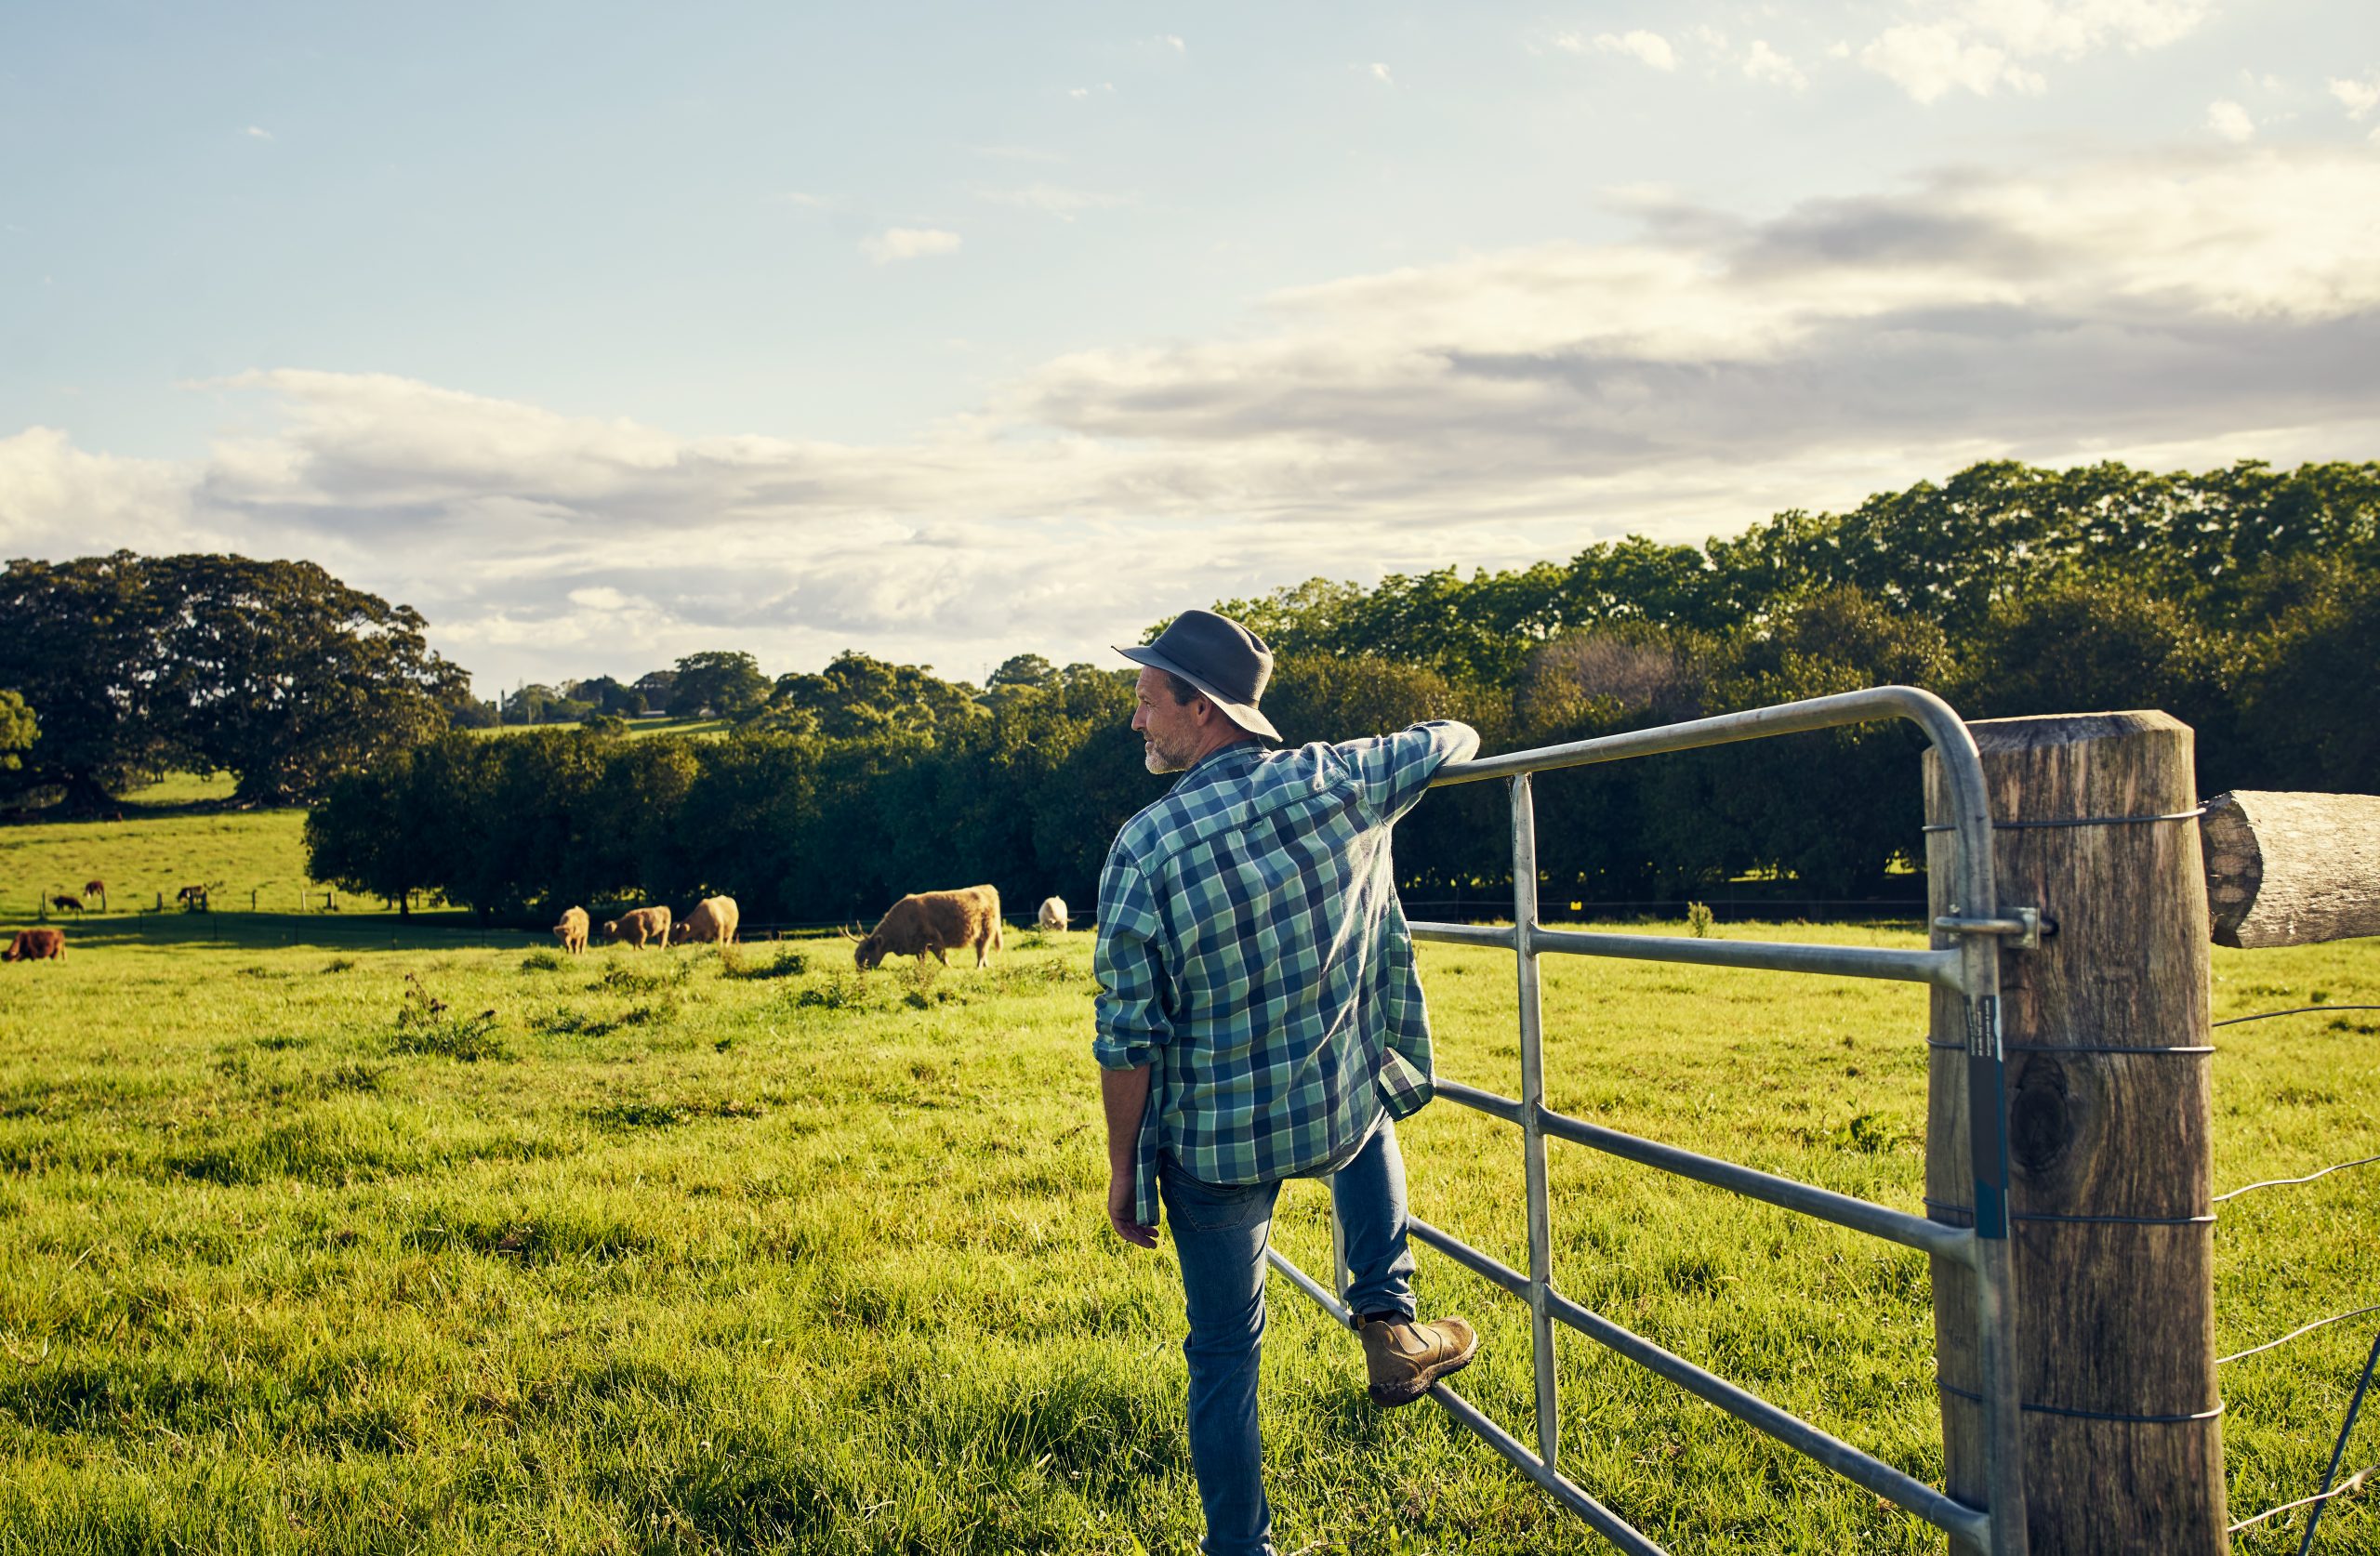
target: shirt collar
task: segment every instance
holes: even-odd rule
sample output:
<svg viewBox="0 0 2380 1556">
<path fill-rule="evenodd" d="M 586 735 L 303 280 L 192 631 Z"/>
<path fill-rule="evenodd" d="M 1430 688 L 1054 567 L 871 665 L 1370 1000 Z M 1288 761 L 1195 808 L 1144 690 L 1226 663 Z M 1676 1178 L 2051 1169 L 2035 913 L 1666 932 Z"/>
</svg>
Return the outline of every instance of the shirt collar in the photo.
<svg viewBox="0 0 2380 1556">
<path fill-rule="evenodd" d="M 1188 785 L 1191 782 L 1229 758 L 1261 753 L 1264 748 L 1262 740 L 1251 737 L 1218 748 L 1183 771 L 1173 787 L 1177 789 Z"/>
</svg>

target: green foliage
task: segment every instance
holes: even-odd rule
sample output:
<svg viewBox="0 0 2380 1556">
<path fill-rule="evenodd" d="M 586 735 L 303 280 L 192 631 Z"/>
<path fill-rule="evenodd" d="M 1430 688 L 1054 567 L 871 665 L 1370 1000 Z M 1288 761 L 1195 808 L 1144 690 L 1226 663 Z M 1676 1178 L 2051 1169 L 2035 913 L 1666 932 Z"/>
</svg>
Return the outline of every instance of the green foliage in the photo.
<svg viewBox="0 0 2380 1556">
<path fill-rule="evenodd" d="M 33 710 L 18 692 L 0 690 L 0 771 L 17 771 L 21 765 L 21 753 L 30 748 L 39 736 L 38 724 Z"/>
<path fill-rule="evenodd" d="M 694 715 L 707 707 L 721 716 L 738 720 L 751 717 L 764 705 L 770 696 L 770 683 L 761 673 L 753 655 L 743 652 L 706 651 L 679 659 L 676 664 L 668 705 L 679 714 Z"/>
<path fill-rule="evenodd" d="M 45 740 L 24 771 L 27 783 L 62 787 L 72 808 L 99 809 L 138 771 L 178 765 L 235 772 L 240 800 L 281 804 L 316 793 L 336 774 L 364 768 L 446 727 L 448 705 L 467 695 L 465 673 L 428 650 L 420 613 L 345 586 L 314 564 L 206 555 L 146 558 L 125 551 L 55 564 L 20 559 L 0 574 L 0 679 L 42 711 Z"/>
<path fill-rule="evenodd" d="M 1711 908 L 1702 902 L 1688 903 L 1686 920 L 1690 936 L 1699 939 L 1711 938 L 1714 931 L 1714 916 Z"/>
</svg>

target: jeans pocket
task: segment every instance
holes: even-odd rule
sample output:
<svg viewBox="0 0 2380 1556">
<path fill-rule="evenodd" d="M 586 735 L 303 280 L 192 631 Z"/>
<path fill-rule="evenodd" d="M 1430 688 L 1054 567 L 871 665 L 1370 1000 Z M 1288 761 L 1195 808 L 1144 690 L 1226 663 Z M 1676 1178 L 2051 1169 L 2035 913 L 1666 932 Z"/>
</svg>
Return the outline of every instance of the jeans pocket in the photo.
<svg viewBox="0 0 2380 1556">
<path fill-rule="evenodd" d="M 1230 1185 L 1210 1184 L 1187 1173 L 1169 1155 L 1159 1159 L 1160 1190 L 1168 1212 L 1180 1221 L 1200 1232 L 1240 1230 L 1269 1219 L 1278 1184 Z"/>
</svg>

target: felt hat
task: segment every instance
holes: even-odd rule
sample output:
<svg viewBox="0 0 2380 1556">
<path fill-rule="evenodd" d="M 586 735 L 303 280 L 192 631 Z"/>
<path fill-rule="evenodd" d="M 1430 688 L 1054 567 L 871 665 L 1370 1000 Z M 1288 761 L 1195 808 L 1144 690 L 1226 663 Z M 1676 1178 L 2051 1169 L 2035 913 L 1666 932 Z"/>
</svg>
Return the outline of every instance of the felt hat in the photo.
<svg viewBox="0 0 2380 1556">
<path fill-rule="evenodd" d="M 1274 658 L 1264 641 L 1242 624 L 1210 611 L 1192 609 L 1176 617 L 1154 641 L 1143 646 L 1117 646 L 1117 651 L 1130 661 L 1173 673 L 1207 697 L 1238 728 L 1277 742 L 1282 737 L 1257 705 L 1272 674 Z"/>
</svg>

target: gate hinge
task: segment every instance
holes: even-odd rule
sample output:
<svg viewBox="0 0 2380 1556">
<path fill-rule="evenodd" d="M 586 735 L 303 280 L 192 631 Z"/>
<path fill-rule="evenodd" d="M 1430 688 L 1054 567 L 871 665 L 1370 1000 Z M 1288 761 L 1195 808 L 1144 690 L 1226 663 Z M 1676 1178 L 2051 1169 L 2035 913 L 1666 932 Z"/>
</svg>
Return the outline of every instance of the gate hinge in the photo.
<svg viewBox="0 0 2380 1556">
<path fill-rule="evenodd" d="M 1938 916 L 1932 922 L 1935 929 L 1951 933 L 2007 936 L 2012 949 L 2039 950 L 2044 936 L 2056 933 L 2056 921 L 2035 907 L 2016 907 L 2003 910 L 2005 916 L 1981 917 L 1954 915 Z"/>
</svg>

